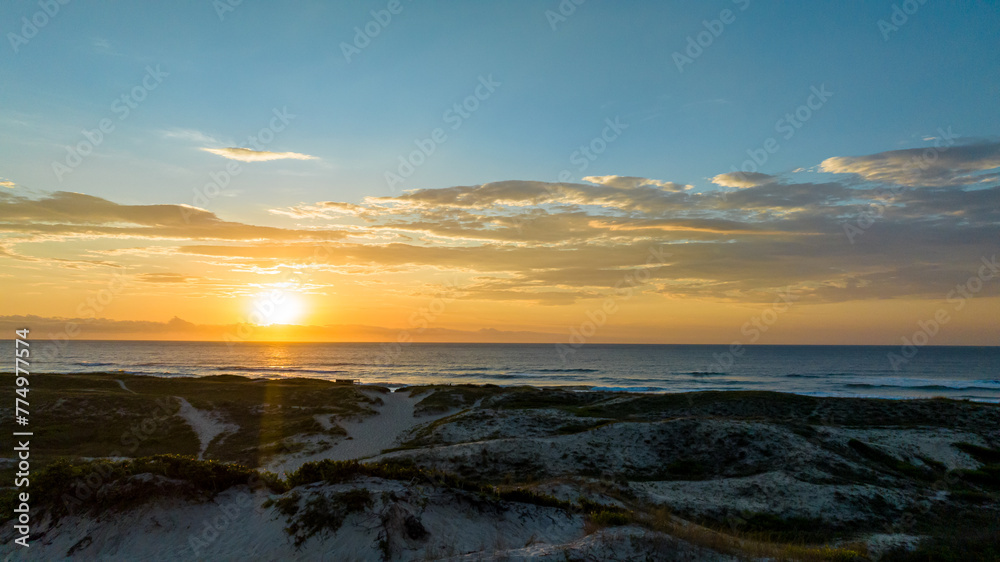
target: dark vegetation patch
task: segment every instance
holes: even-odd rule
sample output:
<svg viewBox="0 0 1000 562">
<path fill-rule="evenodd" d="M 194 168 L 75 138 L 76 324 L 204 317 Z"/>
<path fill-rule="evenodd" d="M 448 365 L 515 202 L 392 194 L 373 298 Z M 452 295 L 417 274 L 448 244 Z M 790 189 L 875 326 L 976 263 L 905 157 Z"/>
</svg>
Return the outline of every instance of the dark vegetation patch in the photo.
<svg viewBox="0 0 1000 562">
<path fill-rule="evenodd" d="M 1000 450 L 992 448 L 985 447 L 963 442 L 953 443 L 955 447 L 971 456 L 981 463 L 988 465 L 1000 463 Z"/>
<path fill-rule="evenodd" d="M 547 389 L 527 387 L 508 388 L 508 392 L 495 398 L 490 405 L 499 409 L 525 409 L 556 408 L 575 413 L 577 409 L 593 403 L 619 397 L 617 393 L 577 392 L 551 388 Z"/>
<path fill-rule="evenodd" d="M 397 392 L 407 392 L 414 397 L 427 395 L 415 405 L 414 414 L 419 415 L 436 414 L 459 408 L 466 408 L 472 405 L 478 400 L 498 395 L 510 391 L 508 389 L 494 385 L 483 385 L 462 384 L 458 385 L 433 385 L 408 387 Z"/>
<path fill-rule="evenodd" d="M 763 391 L 707 391 L 681 394 L 637 395 L 631 400 L 590 404 L 568 409 L 578 415 L 619 419 L 653 419 L 669 417 L 722 417 L 732 419 L 761 420 L 791 424 L 800 428 L 803 424 L 863 427 L 940 427 L 977 432 L 985 425 L 1000 427 L 1000 408 L 997 404 L 956 401 L 944 399 L 891 401 L 891 407 L 886 406 L 887 400 L 869 399 L 814 397 Z M 606 397 L 606 393 L 577 393 L 582 395 L 597 394 Z"/>
<path fill-rule="evenodd" d="M 592 512 L 587 515 L 588 520 L 599 527 L 624 526 L 633 523 L 633 517 L 631 513 L 604 508 L 598 511 Z"/>
<path fill-rule="evenodd" d="M 664 466 L 663 475 L 663 480 L 702 480 L 706 479 L 712 475 L 705 463 L 697 459 L 689 458 L 676 460 Z"/>
<path fill-rule="evenodd" d="M 197 436 L 184 419 L 176 415 L 181 406 L 174 396 L 186 399 L 193 407 L 212 412 L 225 422 L 238 426 L 237 431 L 218 437 L 204 453 L 207 458 L 259 466 L 265 459 L 264 452 L 287 452 L 289 437 L 302 434 L 341 436 L 347 432 L 335 425 L 328 431 L 315 419 L 316 414 L 338 417 L 373 415 L 372 405 L 381 401 L 360 391 L 388 392 L 384 388 L 341 385 L 325 380 L 297 378 L 262 380 L 229 375 L 196 378 L 135 376 L 119 373 L 95 374 L 32 374 L 29 399 L 32 405 L 32 423 L 35 431 L 46 435 L 45 447 L 32 455 L 35 465 L 41 467 L 57 458 L 96 457 L 140 457 L 158 454 L 196 455 L 200 448 Z M 0 378 L 0 402 L 12 404 L 15 385 L 7 383 Z M 122 388 L 116 380 L 121 380 L 131 392 Z"/>
<path fill-rule="evenodd" d="M 197 436 L 186 422 L 175 415 L 180 404 L 170 396 L 139 396 L 123 390 L 115 380 L 116 376 L 100 375 L 58 375 L 36 374 L 30 376 L 29 398 L 31 405 L 33 432 L 45 435 L 45 446 L 32 451 L 32 463 L 40 466 L 55 458 L 81 456 L 85 457 L 120 456 L 144 456 L 161 453 L 197 454 L 199 447 Z M 12 375 L 0 376 L 0 402 L 14 404 L 14 387 Z"/>
<path fill-rule="evenodd" d="M 301 496 L 296 493 L 273 500 L 266 501 L 262 506 L 266 508 L 273 506 L 282 514 L 286 516 L 288 524 L 284 531 L 293 538 L 296 549 L 300 548 L 310 538 L 320 533 L 336 533 L 350 514 L 362 512 L 372 506 L 374 502 L 370 492 L 363 488 L 356 488 L 345 492 L 331 494 L 315 493 L 301 506 Z"/>
<path fill-rule="evenodd" d="M 455 421 L 469 413 L 469 410 L 463 410 L 453 414 L 439 419 L 420 427 L 413 433 L 411 438 L 397 447 L 384 450 L 383 453 L 399 450 L 415 449 L 439 444 L 439 441 L 434 434 L 437 429 Z"/>
<path fill-rule="evenodd" d="M 607 425 L 613 422 L 599 421 L 582 421 L 580 422 L 573 422 L 565 424 L 556 428 L 554 433 L 560 435 L 574 434 L 592 430 Z"/>
<path fill-rule="evenodd" d="M 955 470 L 952 474 L 967 483 L 986 491 L 1000 491 L 1000 450 L 993 448 L 985 447 L 963 442 L 952 444 L 958 449 L 970 455 L 983 465 L 979 469 L 969 470 Z M 977 500 L 973 492 L 968 497 L 973 501 Z"/>
<path fill-rule="evenodd" d="M 922 468 L 910 463 L 897 458 L 874 447 L 856 439 L 852 439 L 847 442 L 849 447 L 863 457 L 868 460 L 884 469 L 888 469 L 906 477 L 924 481 L 933 481 L 942 475 L 928 468 Z"/>
<path fill-rule="evenodd" d="M 287 488 L 286 483 L 272 473 L 262 473 L 239 464 L 200 460 L 176 455 L 157 455 L 115 462 L 103 460 L 75 463 L 60 458 L 32 475 L 30 488 L 32 507 L 46 510 L 56 519 L 69 514 L 99 513 L 108 510 L 124 510 L 156 499 L 173 498 L 204 501 L 236 485 L 263 486 L 275 492 L 284 492 Z M 14 504 L 14 495 L 9 493 L 0 498 L 0 512 L 4 518 L 10 518 Z"/>
<path fill-rule="evenodd" d="M 900 547 L 887 553 L 879 561 L 884 562 L 995 562 L 1000 559 L 1000 520 L 995 511 L 991 514 L 987 513 L 969 516 L 968 512 L 946 514 L 931 528 L 924 527 L 917 530 L 930 536 L 919 543 L 912 552 Z"/>
<path fill-rule="evenodd" d="M 360 477 L 367 477 L 408 482 L 412 484 L 425 484 L 477 494 L 486 499 L 523 503 L 583 513 L 587 513 L 597 510 L 615 510 L 619 508 L 587 501 L 582 498 L 576 504 L 520 486 L 506 487 L 464 478 L 448 472 L 420 467 L 411 460 L 403 458 L 373 463 L 362 463 L 355 461 L 344 461 L 324 460 L 307 463 L 287 476 L 287 483 L 292 488 L 314 483 L 343 484 Z"/>
<path fill-rule="evenodd" d="M 837 538 L 839 534 L 837 530 L 832 528 L 829 522 L 818 518 L 792 517 L 782 517 L 771 513 L 761 512 L 746 512 L 727 521 L 732 529 L 748 537 L 781 542 L 793 542 L 822 543 Z"/>
</svg>

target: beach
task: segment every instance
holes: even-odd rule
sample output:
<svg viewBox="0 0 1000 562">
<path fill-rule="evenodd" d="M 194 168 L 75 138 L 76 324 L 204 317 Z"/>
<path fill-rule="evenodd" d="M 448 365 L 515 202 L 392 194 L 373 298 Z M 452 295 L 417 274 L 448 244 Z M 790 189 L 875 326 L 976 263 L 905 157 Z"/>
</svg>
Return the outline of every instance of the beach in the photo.
<svg viewBox="0 0 1000 562">
<path fill-rule="evenodd" d="M 95 373 L 35 376 L 33 413 L 30 559 L 230 560 L 255 559 L 406 560 L 729 560 L 752 559 L 825 560 L 901 560 L 936 547 L 969 554 L 967 560 L 995 548 L 1000 488 L 1000 408 L 996 404 L 944 399 L 897 400 L 819 397 L 752 391 L 651 394 L 490 385 L 384 386 L 345 384 L 313 379 L 255 379 L 233 376 L 175 378 Z M 13 547 L 14 520 L 2 525 L 4 560 L 24 556 Z M 4 480 L 13 482 L 14 458 L 4 458 Z"/>
</svg>

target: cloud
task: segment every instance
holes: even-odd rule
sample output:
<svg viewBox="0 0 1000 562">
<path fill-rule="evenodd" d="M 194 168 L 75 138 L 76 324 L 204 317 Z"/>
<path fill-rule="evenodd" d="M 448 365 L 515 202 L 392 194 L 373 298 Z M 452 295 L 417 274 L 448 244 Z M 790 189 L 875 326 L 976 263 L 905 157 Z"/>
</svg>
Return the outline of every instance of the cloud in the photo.
<svg viewBox="0 0 1000 562">
<path fill-rule="evenodd" d="M 0 187 L 14 188 L 16 187 L 16 183 L 12 181 L 6 180 L 2 180 L 4 181 L 0 181 Z"/>
<path fill-rule="evenodd" d="M 137 280 L 144 282 L 155 283 L 188 283 L 196 280 L 199 278 L 175 273 L 144 273 L 136 276 Z"/>
<path fill-rule="evenodd" d="M 725 187 L 746 188 L 773 183 L 777 178 L 768 174 L 753 172 L 731 172 L 717 175 L 711 178 L 712 183 Z"/>
<path fill-rule="evenodd" d="M 624 269 L 642 266 L 647 248 L 662 247 L 672 254 L 669 264 L 650 273 L 652 289 L 671 297 L 766 302 L 781 287 L 792 286 L 803 298 L 817 302 L 914 297 L 941 298 L 983 258 L 995 252 L 1000 186 L 981 182 L 964 188 L 966 168 L 988 166 L 987 150 L 977 155 L 956 147 L 947 165 L 936 173 L 944 186 L 902 191 L 888 200 L 881 185 L 859 185 L 850 177 L 827 182 L 782 182 L 768 174 L 723 174 L 713 177 L 715 184 L 741 188 L 734 192 L 693 193 L 672 182 L 627 176 L 597 176 L 585 178 L 586 184 L 510 180 L 477 185 L 414 190 L 398 196 L 366 198 L 361 204 L 323 202 L 287 210 L 294 216 L 322 216 L 332 221 L 361 218 L 371 231 L 384 230 L 412 237 L 412 243 L 346 246 L 334 252 L 332 262 L 362 264 L 369 272 L 398 271 L 424 266 L 478 272 L 482 279 L 468 289 L 467 297 L 492 300 L 527 300 L 554 305 L 612 292 Z M 192 254 L 217 253 L 230 259 L 287 260 L 292 248 L 287 245 L 243 254 L 241 248 L 187 247 Z M 855 224 L 867 216 L 866 233 L 853 244 L 845 234 L 845 224 Z"/>
<path fill-rule="evenodd" d="M 284 209 L 274 209 L 268 210 L 271 214 L 282 215 L 294 218 L 329 218 L 338 216 L 353 215 L 361 215 L 366 214 L 369 210 L 368 208 L 360 205 L 339 202 L 326 201 L 313 204 L 301 204 L 297 206 Z"/>
<path fill-rule="evenodd" d="M 0 191 L 0 259 L 69 259 L 56 248 L 11 241 L 77 238 L 137 238 L 173 240 L 169 253 L 178 262 L 163 265 L 163 245 L 128 249 L 130 263 L 156 265 L 143 271 L 201 272 L 201 268 L 218 268 L 203 279 L 218 279 L 217 270 L 273 274 L 281 270 L 307 271 L 321 275 L 377 276 L 386 291 L 405 291 L 416 275 L 450 272 L 470 278 L 462 298 L 561 305 L 613 294 L 625 274 L 645 268 L 652 248 L 670 255 L 636 290 L 647 295 L 757 303 L 773 301 L 775 290 L 791 286 L 807 303 L 912 297 L 940 299 L 979 267 L 983 257 L 995 255 L 1000 213 L 1000 183 L 964 184 L 968 169 L 987 166 L 990 150 L 952 147 L 940 156 L 949 163 L 935 172 L 937 185 L 898 191 L 889 199 L 881 183 L 858 184 L 854 176 L 835 176 L 828 182 L 795 182 L 766 175 L 714 176 L 718 186 L 743 182 L 736 192 L 693 192 L 680 183 L 628 176 L 594 176 L 579 184 L 513 180 L 411 191 L 392 197 L 368 197 L 359 202 L 319 201 L 270 211 L 282 217 L 320 221 L 311 228 L 279 228 L 225 221 L 209 211 L 182 205 L 124 205 L 89 195 L 60 192 L 33 199 L 7 190 Z M 138 279 L 152 283 L 199 283 L 179 273 L 145 273 Z M 845 233 L 845 225 L 863 224 L 864 234 L 851 241 Z M 899 159 L 892 153 L 857 158 L 859 163 Z M 81 268 L 98 253 L 91 251 L 72 262 Z M 995 295 L 1000 286 L 992 283 L 981 295 Z M 332 286 L 344 278 L 319 277 Z"/>
<path fill-rule="evenodd" d="M 828 158 L 821 163 L 821 171 L 838 174 L 855 174 L 867 181 L 906 186 L 930 186 L 934 187 L 971 185 L 998 179 L 998 174 L 977 174 L 1000 167 L 1000 141 L 973 144 L 952 146 L 942 143 L 941 147 L 933 147 L 890 151 L 865 156 Z"/>
<path fill-rule="evenodd" d="M 171 139 L 177 139 L 199 144 L 222 144 L 222 142 L 212 136 L 197 130 L 189 129 L 174 128 L 172 129 L 161 131 L 163 137 Z"/>
<path fill-rule="evenodd" d="M 741 189 L 739 191 L 727 193 L 724 201 L 719 203 L 719 207 L 729 209 L 748 209 L 780 211 L 784 212 L 789 209 L 829 209 L 831 205 L 846 203 L 863 194 L 838 183 L 766 183 Z"/>
<path fill-rule="evenodd" d="M 0 233 L 121 238 L 160 238 L 190 240 L 291 240 L 344 237 L 345 231 L 320 230 L 308 231 L 261 226 L 225 221 L 208 211 L 185 205 L 122 205 L 97 197 L 73 192 L 55 192 L 39 198 L 33 198 L 0 191 Z"/>
<path fill-rule="evenodd" d="M 592 176 L 584 177 L 583 180 L 592 183 L 622 189 L 631 189 L 646 186 L 658 187 L 666 191 L 671 191 L 675 192 L 684 191 L 692 188 L 694 186 L 680 184 L 659 180 L 630 176 L 626 176 L 608 175 L 609 176 Z"/>
<path fill-rule="evenodd" d="M 510 180 L 471 186 L 460 186 L 447 188 L 414 190 L 397 197 L 368 198 L 365 202 L 370 206 L 378 206 L 387 211 L 391 208 L 403 211 L 422 208 L 485 209 L 503 207 L 525 207 L 549 204 L 604 207 L 610 209 L 646 212 L 661 212 L 669 210 L 680 210 L 688 207 L 691 195 L 686 192 L 687 187 L 680 184 L 635 178 L 635 180 L 608 180 L 616 185 L 561 183 Z"/>
<path fill-rule="evenodd" d="M 175 317 L 166 322 L 148 321 L 127 321 L 104 318 L 45 317 L 34 315 L 0 315 L 0 327 L 8 333 L 26 326 L 44 333 L 56 334 L 65 331 L 68 324 L 72 324 L 85 338 L 100 339 L 117 339 L 166 340 L 184 339 L 220 341 L 244 331 L 246 327 L 236 324 L 225 325 L 197 324 Z M 253 331 L 251 341 L 274 341 L 292 337 L 298 341 L 339 342 L 375 342 L 396 341 L 400 333 L 399 328 L 365 325 L 339 324 L 320 326 L 256 326 Z M 491 329 L 466 330 L 429 327 L 422 330 L 409 332 L 414 342 L 476 342 L 489 343 L 504 342 L 517 343 L 526 341 L 558 343 L 565 340 L 565 334 L 530 331 L 515 331 Z M 39 342 L 39 356 L 43 357 L 55 349 L 53 342 Z"/>
<path fill-rule="evenodd" d="M 281 152 L 259 151 L 244 148 L 230 147 L 228 148 L 201 148 L 201 150 L 230 159 L 245 162 L 260 162 L 286 159 L 305 160 L 311 160 L 318 159 L 318 157 L 294 152 Z"/>
</svg>

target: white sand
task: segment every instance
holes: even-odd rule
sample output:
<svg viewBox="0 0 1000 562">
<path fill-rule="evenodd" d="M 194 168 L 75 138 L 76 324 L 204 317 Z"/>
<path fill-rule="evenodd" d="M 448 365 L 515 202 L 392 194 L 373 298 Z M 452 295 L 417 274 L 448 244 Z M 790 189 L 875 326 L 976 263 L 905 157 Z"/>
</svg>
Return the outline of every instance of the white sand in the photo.
<svg viewBox="0 0 1000 562">
<path fill-rule="evenodd" d="M 412 397 L 408 393 L 396 392 L 384 394 L 373 391 L 362 391 L 371 396 L 380 398 L 384 403 L 380 406 L 374 406 L 378 413 L 359 420 L 337 420 L 337 423 L 347 431 L 348 435 L 324 450 L 299 456 L 278 456 L 266 465 L 266 469 L 277 473 L 290 472 L 307 462 L 325 459 L 340 460 L 362 459 L 378 455 L 384 450 L 398 445 L 407 434 L 419 425 L 429 423 L 452 414 L 454 410 L 435 415 L 414 417 L 414 407 L 424 396 Z M 330 427 L 330 418 L 324 419 L 316 418 L 325 427 Z"/>
<path fill-rule="evenodd" d="M 200 444 L 199 459 L 203 458 L 204 453 L 211 442 L 221 434 L 234 432 L 239 428 L 235 425 L 226 423 L 220 420 L 212 413 L 196 409 L 184 398 L 175 396 L 181 405 L 180 409 L 176 415 L 182 417 L 188 423 L 199 438 Z"/>
<path fill-rule="evenodd" d="M 122 389 L 126 391 L 135 394 L 137 394 L 129 388 L 128 389 L 123 380 L 119 379 L 115 379 L 115 381 L 119 384 Z"/>
<path fill-rule="evenodd" d="M 493 551 L 536 545 L 569 543 L 583 537 L 583 517 L 556 509 L 508 502 L 503 509 L 491 509 L 485 504 L 478 504 L 475 495 L 427 486 L 412 490 L 405 482 L 369 480 L 334 486 L 309 486 L 302 493 L 337 493 L 360 487 L 370 490 L 374 504 L 363 512 L 350 515 L 336 533 L 320 533 L 296 550 L 286 532 L 287 519 L 272 508 L 261 507 L 268 494 L 241 486 L 224 491 L 211 502 L 193 503 L 164 497 L 125 512 L 112 511 L 98 515 L 67 515 L 53 529 L 48 522 L 37 521 L 33 530 L 44 533 L 44 538 L 34 538 L 27 559 L 10 540 L 14 533 L 11 525 L 0 527 L 0 560 L 59 560 L 68 558 L 89 560 L 165 561 L 170 560 L 286 560 L 371 561 L 383 559 L 378 542 L 387 537 L 393 560 L 436 560 L 478 551 L 487 559 L 493 559 Z M 419 521 L 428 534 L 423 540 L 408 539 L 403 522 L 408 515 Z M 386 503 L 386 492 L 396 498 Z"/>
<path fill-rule="evenodd" d="M 491 552 L 487 551 L 440 559 L 444 562 L 531 562 L 543 561 L 562 562 L 567 560 L 614 561 L 649 560 L 652 553 L 661 557 L 656 560 L 687 560 L 703 562 L 735 562 L 738 558 L 709 551 L 662 533 L 653 532 L 637 526 L 628 526 L 603 529 L 596 532 L 562 544 L 535 543 L 525 547 Z M 659 547 L 649 548 L 653 543 Z"/>
</svg>

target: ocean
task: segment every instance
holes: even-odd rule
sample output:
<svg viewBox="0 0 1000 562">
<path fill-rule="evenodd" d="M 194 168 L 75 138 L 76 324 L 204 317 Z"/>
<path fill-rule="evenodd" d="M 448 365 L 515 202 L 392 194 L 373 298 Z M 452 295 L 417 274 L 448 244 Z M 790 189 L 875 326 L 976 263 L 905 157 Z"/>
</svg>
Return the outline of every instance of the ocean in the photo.
<svg viewBox="0 0 1000 562">
<path fill-rule="evenodd" d="M 391 386 L 444 383 L 553 386 L 639 392 L 766 390 L 817 396 L 849 396 L 899 398 L 947 397 L 1000 403 L 1000 347 L 922 347 L 906 359 L 898 346 L 748 346 L 735 355 L 724 345 L 585 345 L 575 348 L 545 344 L 482 344 L 276 343 L 70 341 L 60 350 L 41 340 L 32 347 L 32 373 L 62 373 L 109 372 L 168 377 L 231 374 L 252 377 L 302 377 L 328 379 L 357 379 L 363 384 L 381 384 Z M 4 345 L 5 364 L 13 365 L 13 347 Z"/>
</svg>

